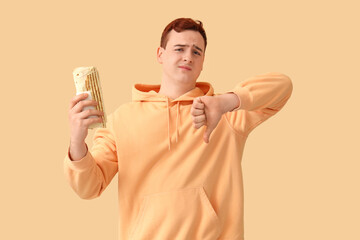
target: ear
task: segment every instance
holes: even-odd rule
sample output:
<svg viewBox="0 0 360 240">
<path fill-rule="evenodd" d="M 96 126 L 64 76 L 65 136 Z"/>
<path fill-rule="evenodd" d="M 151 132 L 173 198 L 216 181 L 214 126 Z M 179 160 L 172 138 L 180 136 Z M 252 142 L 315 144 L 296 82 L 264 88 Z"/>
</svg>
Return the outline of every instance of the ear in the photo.
<svg viewBox="0 0 360 240">
<path fill-rule="evenodd" d="M 161 65 L 163 62 L 162 55 L 164 51 L 165 50 L 161 47 L 158 47 L 157 50 L 157 60 Z"/>
</svg>

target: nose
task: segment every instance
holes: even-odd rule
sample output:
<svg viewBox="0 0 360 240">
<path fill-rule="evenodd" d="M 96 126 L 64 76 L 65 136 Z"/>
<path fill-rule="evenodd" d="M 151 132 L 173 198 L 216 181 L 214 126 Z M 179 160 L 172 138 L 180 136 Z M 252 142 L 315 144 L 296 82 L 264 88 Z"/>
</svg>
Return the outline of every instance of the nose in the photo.
<svg viewBox="0 0 360 240">
<path fill-rule="evenodd" d="M 188 62 L 192 63 L 192 60 L 191 51 L 190 54 L 188 50 L 185 54 L 184 52 L 183 60 L 186 62 Z"/>
</svg>

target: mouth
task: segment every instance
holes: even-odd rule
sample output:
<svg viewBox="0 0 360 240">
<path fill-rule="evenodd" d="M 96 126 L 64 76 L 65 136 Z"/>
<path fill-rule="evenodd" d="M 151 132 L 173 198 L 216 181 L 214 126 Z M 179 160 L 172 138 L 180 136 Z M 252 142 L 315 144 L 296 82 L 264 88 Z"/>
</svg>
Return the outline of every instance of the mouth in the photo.
<svg viewBox="0 0 360 240">
<path fill-rule="evenodd" d="M 190 67 L 186 66 L 179 66 L 179 68 L 185 69 L 190 71 L 192 69 Z"/>
</svg>

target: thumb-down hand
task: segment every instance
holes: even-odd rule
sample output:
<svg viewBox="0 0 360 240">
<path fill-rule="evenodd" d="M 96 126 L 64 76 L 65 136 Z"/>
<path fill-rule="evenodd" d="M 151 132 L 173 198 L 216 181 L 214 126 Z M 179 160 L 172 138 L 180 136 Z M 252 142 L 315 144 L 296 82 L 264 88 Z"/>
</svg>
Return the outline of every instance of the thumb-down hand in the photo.
<svg viewBox="0 0 360 240">
<path fill-rule="evenodd" d="M 209 143 L 210 136 L 212 132 L 216 127 L 221 118 L 223 112 L 220 100 L 215 96 L 201 96 L 203 97 L 198 97 L 194 99 L 192 104 L 191 113 L 193 120 L 193 126 L 197 129 L 205 125 L 206 129 L 202 139 L 206 142 L 204 143 Z"/>
</svg>

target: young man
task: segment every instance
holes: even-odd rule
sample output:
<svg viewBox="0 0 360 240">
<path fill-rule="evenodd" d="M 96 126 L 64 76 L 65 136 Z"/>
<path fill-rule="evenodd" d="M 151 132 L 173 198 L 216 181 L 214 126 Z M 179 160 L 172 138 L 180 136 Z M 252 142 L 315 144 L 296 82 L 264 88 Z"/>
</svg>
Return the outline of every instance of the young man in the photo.
<svg viewBox="0 0 360 240">
<path fill-rule="evenodd" d="M 201 23 L 188 18 L 179 18 L 170 23 L 164 30 L 157 53 L 157 59 L 163 67 L 161 85 L 135 84 L 132 90 L 132 102 L 125 103 L 108 116 L 107 128 L 97 128 L 94 134 L 92 148 L 89 152 L 85 141 L 88 125 L 101 118 L 85 119 L 90 115 L 101 115 L 100 111 L 81 112 L 84 106 L 95 104 L 91 101 L 82 101 L 87 97 L 82 95 L 75 96 L 71 102 L 69 112 L 71 135 L 70 147 L 64 161 L 65 175 L 74 191 L 83 199 L 98 198 L 118 172 L 119 226 L 119 239 L 186 240 L 212 240 L 219 239 L 244 240 L 244 223 L 243 186 L 241 160 L 246 139 L 254 128 L 281 110 L 292 94 L 292 83 L 290 78 L 283 74 L 273 72 L 255 76 L 238 83 L 231 91 L 223 94 L 215 94 L 210 82 L 196 82 L 203 67 L 206 47 L 206 35 Z"/>
</svg>

